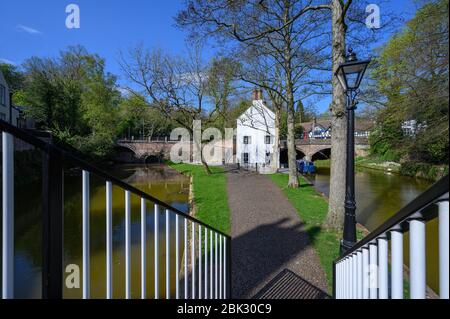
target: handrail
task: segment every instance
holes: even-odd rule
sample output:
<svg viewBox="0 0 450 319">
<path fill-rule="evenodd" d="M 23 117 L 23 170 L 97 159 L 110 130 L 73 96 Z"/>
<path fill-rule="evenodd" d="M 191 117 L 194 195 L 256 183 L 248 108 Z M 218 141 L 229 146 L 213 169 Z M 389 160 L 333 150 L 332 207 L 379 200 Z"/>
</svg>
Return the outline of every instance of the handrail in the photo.
<svg viewBox="0 0 450 319">
<path fill-rule="evenodd" d="M 360 248 L 373 241 L 396 226 L 403 223 L 402 227 L 407 227 L 407 223 L 405 223 L 408 219 L 417 217 L 416 214 L 421 213 L 421 218 L 426 219 L 431 219 L 432 217 L 431 213 L 427 209 L 437 201 L 449 192 L 449 175 L 446 175 L 434 184 L 426 191 L 413 200 L 394 215 L 364 238 L 358 242 L 342 256 L 335 260 L 336 263 L 352 254 Z"/>
<path fill-rule="evenodd" d="M 201 221 L 190 215 L 185 213 L 154 197 L 130 185 L 111 175 L 73 154 L 73 152 L 63 148 L 61 145 L 57 146 L 46 142 L 30 134 L 24 130 L 14 126 L 0 119 L 0 130 L 8 133 L 34 146 L 39 148 L 47 153 L 53 151 L 63 156 L 66 160 L 70 161 L 83 169 L 91 172 L 98 176 L 103 178 L 109 181 L 125 190 L 135 194 L 169 210 L 185 218 L 209 229 L 230 239 L 230 236 L 215 228 Z"/>
</svg>

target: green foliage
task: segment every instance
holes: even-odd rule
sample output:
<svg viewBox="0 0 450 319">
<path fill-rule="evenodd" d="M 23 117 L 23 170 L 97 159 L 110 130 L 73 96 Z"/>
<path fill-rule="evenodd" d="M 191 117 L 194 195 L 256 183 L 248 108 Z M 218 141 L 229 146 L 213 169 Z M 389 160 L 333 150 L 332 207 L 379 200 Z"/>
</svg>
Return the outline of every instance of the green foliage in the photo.
<svg viewBox="0 0 450 319">
<path fill-rule="evenodd" d="M 400 169 L 400 173 L 407 176 L 419 177 L 430 180 L 437 180 L 448 174 L 448 165 L 438 167 L 440 166 L 432 165 L 427 163 L 413 162 L 406 162 L 401 165 Z"/>
<path fill-rule="evenodd" d="M 59 139 L 92 156 L 99 157 L 105 156 L 110 152 L 116 136 L 117 118 L 117 108 L 120 98 L 120 94 L 116 86 L 116 78 L 105 71 L 105 61 L 96 55 L 90 54 L 82 47 L 76 45 L 60 53 L 59 57 L 55 59 L 32 57 L 23 64 L 24 74 L 24 84 L 20 91 L 17 91 L 15 97 L 22 105 L 26 106 L 25 113 L 36 120 L 39 128 L 51 131 Z"/>
<path fill-rule="evenodd" d="M 230 210 L 228 204 L 226 185 L 226 176 L 222 167 L 210 167 L 212 174 L 207 174 L 202 166 L 197 165 L 168 163 L 170 166 L 182 173 L 188 175 L 193 176 L 193 193 L 196 210 L 196 218 L 209 225 L 229 235 L 231 228 L 231 223 Z"/>
<path fill-rule="evenodd" d="M 395 36 L 384 46 L 380 56 L 376 62 L 377 67 L 372 74 L 376 81 L 378 89 L 384 97 L 384 107 L 377 112 L 377 125 L 370 139 L 372 153 L 381 156 L 384 160 L 422 162 L 433 164 L 442 164 L 448 162 L 449 156 L 449 121 L 448 93 L 449 89 L 448 46 L 448 0 L 431 1 L 416 12 L 416 16 L 408 22 L 403 31 Z M 401 128 L 403 122 L 416 119 L 417 125 L 415 134 L 409 135 L 404 135 Z"/>
<path fill-rule="evenodd" d="M 120 104 L 119 111 L 118 133 L 120 137 L 124 137 L 147 138 L 163 136 L 169 136 L 172 129 L 175 125 L 172 120 L 162 114 L 160 110 L 148 104 L 143 96 L 135 95 L 133 94 L 123 99 Z"/>
<path fill-rule="evenodd" d="M 15 92 L 23 88 L 24 81 L 24 77 L 22 73 L 19 71 L 18 67 L 13 65 L 4 63 L 0 63 L 0 70 L 2 73 L 9 87 L 12 92 Z"/>
</svg>

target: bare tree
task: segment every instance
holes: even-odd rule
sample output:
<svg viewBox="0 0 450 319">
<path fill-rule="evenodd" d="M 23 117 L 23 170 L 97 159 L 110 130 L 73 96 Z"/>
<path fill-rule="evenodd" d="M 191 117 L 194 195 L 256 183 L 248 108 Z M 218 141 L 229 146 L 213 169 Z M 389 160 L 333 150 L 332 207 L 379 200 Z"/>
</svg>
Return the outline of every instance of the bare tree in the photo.
<svg viewBox="0 0 450 319">
<path fill-rule="evenodd" d="M 298 187 L 296 164 L 295 133 L 295 106 L 298 99 L 305 98 L 300 93 L 306 83 L 311 71 L 318 62 L 320 54 L 326 47 L 327 41 L 319 40 L 328 34 L 321 27 L 322 14 L 320 5 L 313 6 L 311 1 L 289 0 L 253 1 L 231 1 L 227 2 L 218 0 L 208 1 L 197 0 L 188 2 L 187 9 L 178 14 L 177 21 L 179 25 L 190 29 L 194 35 L 209 36 L 215 36 L 220 39 L 234 40 L 241 49 L 264 59 L 278 68 L 280 77 L 260 82 L 259 75 L 253 78 L 254 83 L 271 92 L 269 96 L 276 97 L 287 107 L 287 124 L 288 132 L 287 136 L 289 175 L 288 187 Z M 244 75 L 241 79 L 252 82 L 252 76 L 248 77 Z"/>
<path fill-rule="evenodd" d="M 126 88 L 133 94 L 144 96 L 149 104 L 155 107 L 166 116 L 188 130 L 192 136 L 194 132 L 194 120 L 201 120 L 206 125 L 213 118 L 216 109 L 206 111 L 205 98 L 207 90 L 207 65 L 202 61 L 200 46 L 193 46 L 189 53 L 187 58 L 176 57 L 165 53 L 161 50 L 149 50 L 140 45 L 128 51 L 128 56 L 121 54 L 120 63 L 122 70 L 132 84 Z M 207 173 L 212 173 L 203 155 L 203 147 L 195 145 L 200 152 L 201 162 Z M 194 137 L 194 142 L 199 143 Z"/>
</svg>

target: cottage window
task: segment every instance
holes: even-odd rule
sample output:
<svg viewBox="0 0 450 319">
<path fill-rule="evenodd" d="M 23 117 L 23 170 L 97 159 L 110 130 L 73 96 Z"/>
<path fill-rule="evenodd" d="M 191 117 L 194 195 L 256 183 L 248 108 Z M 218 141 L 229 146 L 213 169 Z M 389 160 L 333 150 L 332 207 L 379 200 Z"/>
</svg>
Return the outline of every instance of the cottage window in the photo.
<svg viewBox="0 0 450 319">
<path fill-rule="evenodd" d="M 266 135 L 265 138 L 265 144 L 272 144 L 272 137 L 270 135 Z"/>
<path fill-rule="evenodd" d="M 246 144 L 251 144 L 251 137 L 249 136 L 244 136 L 243 139 L 243 143 Z"/>
<path fill-rule="evenodd" d="M 243 153 L 243 160 L 244 164 L 248 164 L 249 162 L 249 153 Z"/>
<path fill-rule="evenodd" d="M 6 104 L 6 90 L 5 86 L 0 84 L 0 105 L 5 106 Z"/>
</svg>

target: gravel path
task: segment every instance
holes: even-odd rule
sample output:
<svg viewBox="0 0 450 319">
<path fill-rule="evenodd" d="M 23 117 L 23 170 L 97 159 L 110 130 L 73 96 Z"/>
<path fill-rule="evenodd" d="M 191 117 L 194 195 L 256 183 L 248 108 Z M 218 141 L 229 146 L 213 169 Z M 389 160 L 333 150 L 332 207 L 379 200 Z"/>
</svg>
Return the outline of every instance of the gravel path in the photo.
<svg viewBox="0 0 450 319">
<path fill-rule="evenodd" d="M 309 240 L 295 209 L 290 203 L 279 188 L 266 176 L 236 170 L 232 170 L 227 173 L 227 185 L 229 205 L 231 210 L 232 220 L 232 298 L 251 298 L 258 294 L 270 282 L 278 275 L 284 271 L 289 271 L 321 290 L 326 291 L 327 285 L 326 278 L 318 257 Z M 281 294 L 280 299 L 285 295 Z"/>
</svg>

